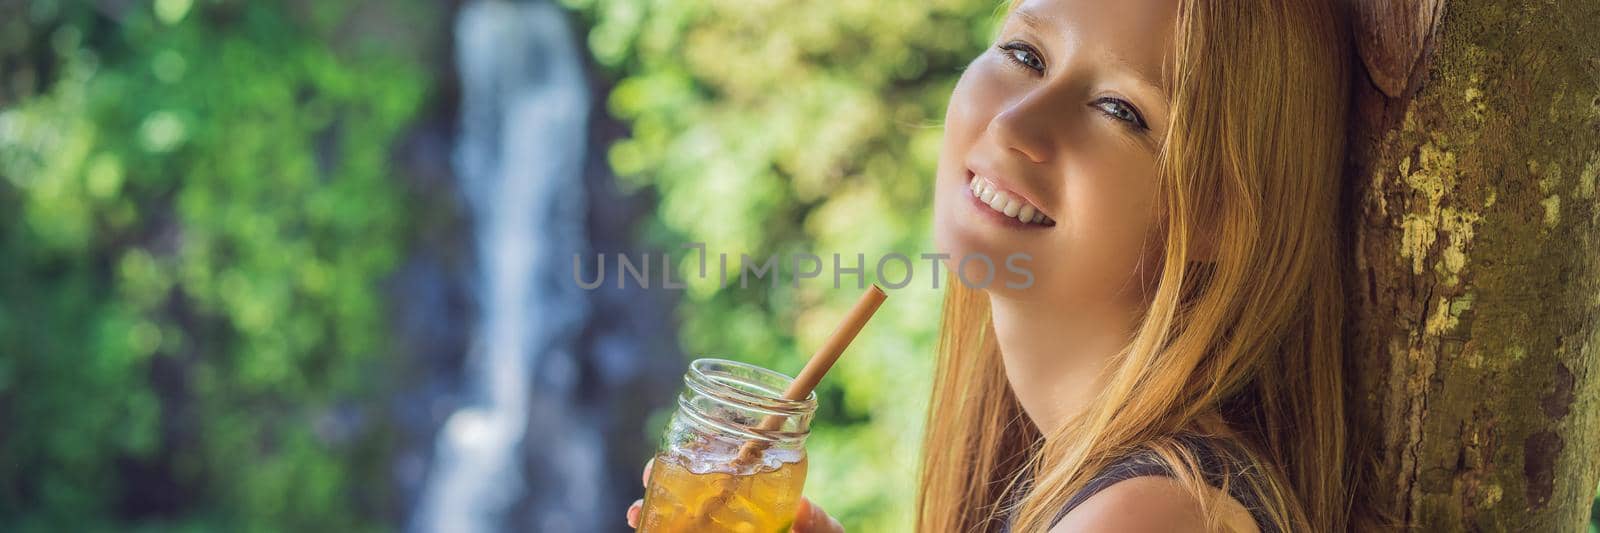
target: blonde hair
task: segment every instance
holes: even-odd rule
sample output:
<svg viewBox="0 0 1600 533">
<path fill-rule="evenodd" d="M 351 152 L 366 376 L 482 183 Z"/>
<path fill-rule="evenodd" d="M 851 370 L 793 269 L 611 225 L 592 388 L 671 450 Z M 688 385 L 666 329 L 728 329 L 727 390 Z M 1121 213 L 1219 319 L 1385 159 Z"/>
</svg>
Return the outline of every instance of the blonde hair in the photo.
<svg viewBox="0 0 1600 533">
<path fill-rule="evenodd" d="M 1171 124 L 1160 152 L 1162 264 L 1135 337 L 1108 365 L 1104 391 L 1047 439 L 1028 423 L 1006 380 L 985 295 L 951 281 L 946 296 L 924 446 L 917 530 L 943 532 L 992 530 L 1014 510 L 1014 531 L 1046 530 L 1071 497 L 1113 460 L 1140 449 L 1162 457 L 1216 526 L 1215 497 L 1196 460 L 1178 439 L 1200 435 L 1236 445 L 1255 474 L 1223 476 L 1255 496 L 1265 517 L 1281 530 L 1343 531 L 1350 527 L 1353 475 L 1344 405 L 1341 331 L 1343 314 L 1336 221 L 1344 149 L 1350 61 L 1340 9 L 1331 1 L 1184 0 L 1179 10 L 1171 75 Z M 1191 247 L 1204 240 L 1215 253 L 1202 262 L 1190 257 Z"/>
</svg>

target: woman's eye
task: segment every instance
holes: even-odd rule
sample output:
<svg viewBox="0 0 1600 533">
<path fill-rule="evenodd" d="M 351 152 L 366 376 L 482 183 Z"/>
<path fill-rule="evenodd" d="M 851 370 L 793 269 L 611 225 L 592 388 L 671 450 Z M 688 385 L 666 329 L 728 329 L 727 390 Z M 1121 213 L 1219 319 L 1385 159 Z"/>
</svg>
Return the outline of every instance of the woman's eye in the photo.
<svg viewBox="0 0 1600 533">
<path fill-rule="evenodd" d="M 1128 123 L 1142 129 L 1148 127 L 1136 109 L 1126 102 L 1112 98 L 1103 98 L 1095 101 L 1093 105 L 1111 117 Z"/>
<path fill-rule="evenodd" d="M 1014 63 L 1036 71 L 1043 72 L 1045 65 L 1037 52 L 1026 44 L 1014 41 L 1000 46 L 1000 48 L 1007 58 Z"/>
</svg>

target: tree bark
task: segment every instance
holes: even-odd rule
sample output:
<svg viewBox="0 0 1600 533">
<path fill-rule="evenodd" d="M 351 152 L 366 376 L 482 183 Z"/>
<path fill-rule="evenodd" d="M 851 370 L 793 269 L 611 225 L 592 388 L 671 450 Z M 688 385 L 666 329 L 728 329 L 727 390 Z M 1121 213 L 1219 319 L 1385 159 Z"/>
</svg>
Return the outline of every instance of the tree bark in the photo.
<svg viewBox="0 0 1600 533">
<path fill-rule="evenodd" d="M 1376 453 L 1375 478 L 1364 491 L 1401 526 L 1431 531 L 1583 531 L 1600 475 L 1600 209 L 1595 198 L 1600 165 L 1600 3 L 1589 0 L 1425 0 L 1403 3 L 1359 0 L 1354 31 L 1366 76 L 1358 82 L 1345 224 L 1350 236 L 1351 354 L 1357 417 Z"/>
</svg>

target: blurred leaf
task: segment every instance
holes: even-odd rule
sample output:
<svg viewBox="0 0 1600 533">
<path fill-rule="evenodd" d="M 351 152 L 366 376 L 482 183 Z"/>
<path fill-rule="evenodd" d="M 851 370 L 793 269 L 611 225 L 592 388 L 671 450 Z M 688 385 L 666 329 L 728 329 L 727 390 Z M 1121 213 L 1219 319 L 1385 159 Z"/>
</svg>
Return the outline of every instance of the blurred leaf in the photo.
<svg viewBox="0 0 1600 533">
<path fill-rule="evenodd" d="M 332 410 L 379 403 L 384 376 L 372 374 L 387 339 L 379 284 L 400 257 L 408 201 L 389 166 L 392 142 L 418 111 L 431 80 L 413 56 L 336 49 L 338 21 L 356 12 L 345 2 L 296 18 L 294 4 L 160 0 L 132 6 L 114 21 L 89 4 L 32 2 L 25 50 L 49 50 L 49 55 L 23 55 L 50 75 L 40 92 L 0 112 L 0 423 L 24 431 L 0 432 L 0 531 L 107 530 L 143 523 L 153 530 L 368 530 L 393 519 L 384 495 L 391 472 L 357 455 L 365 440 L 386 438 L 375 428 L 352 428 L 355 440 L 332 441 L 312 430 Z M 128 503 L 154 497 L 174 501 L 153 509 Z"/>
</svg>

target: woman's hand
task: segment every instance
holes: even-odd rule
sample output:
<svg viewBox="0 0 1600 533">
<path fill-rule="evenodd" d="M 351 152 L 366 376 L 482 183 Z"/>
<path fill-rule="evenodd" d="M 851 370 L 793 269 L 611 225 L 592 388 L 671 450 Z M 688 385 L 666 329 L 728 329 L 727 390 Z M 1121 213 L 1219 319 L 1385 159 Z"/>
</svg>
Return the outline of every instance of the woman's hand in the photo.
<svg viewBox="0 0 1600 533">
<path fill-rule="evenodd" d="M 806 498 L 802 498 L 797 510 L 797 514 L 791 529 L 792 533 L 844 533 L 844 529 L 840 523 Z M 637 528 L 642 508 L 643 500 L 639 499 L 632 503 L 627 511 L 627 521 L 630 527 Z M 653 462 L 653 458 L 644 467 L 641 483 L 647 487 Z"/>
<path fill-rule="evenodd" d="M 803 496 L 797 509 L 796 519 L 790 530 L 794 533 L 844 533 L 844 529 L 838 521 L 827 514 L 821 507 L 814 504 Z"/>
</svg>

